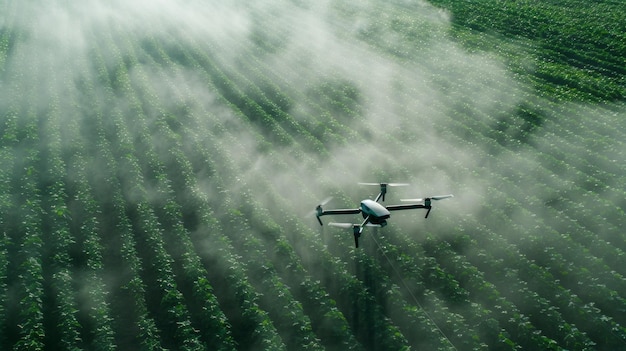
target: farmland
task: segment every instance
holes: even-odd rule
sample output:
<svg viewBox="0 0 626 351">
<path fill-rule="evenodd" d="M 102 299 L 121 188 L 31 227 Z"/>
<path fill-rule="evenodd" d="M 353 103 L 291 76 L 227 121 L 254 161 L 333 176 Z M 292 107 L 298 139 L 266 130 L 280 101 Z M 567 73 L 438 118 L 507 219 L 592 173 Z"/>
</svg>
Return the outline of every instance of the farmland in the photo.
<svg viewBox="0 0 626 351">
<path fill-rule="evenodd" d="M 0 7 L 0 350 L 613 350 L 626 348 L 626 144 L 626 12 L 621 1 L 524 1 L 334 1 L 272 0 L 224 4 L 216 1 L 5 1 Z M 393 204 L 404 198 L 453 193 L 455 198 L 437 202 L 428 220 L 420 210 L 394 213 L 386 228 L 367 228 L 356 250 L 350 231 L 318 225 L 311 211 L 327 195 L 334 198 L 325 208 L 352 208 L 362 199 L 375 196 L 377 189 L 358 187 L 357 182 L 410 182 L 410 187 L 390 189 L 385 202 Z M 338 216 L 334 221 L 357 220 Z"/>
</svg>

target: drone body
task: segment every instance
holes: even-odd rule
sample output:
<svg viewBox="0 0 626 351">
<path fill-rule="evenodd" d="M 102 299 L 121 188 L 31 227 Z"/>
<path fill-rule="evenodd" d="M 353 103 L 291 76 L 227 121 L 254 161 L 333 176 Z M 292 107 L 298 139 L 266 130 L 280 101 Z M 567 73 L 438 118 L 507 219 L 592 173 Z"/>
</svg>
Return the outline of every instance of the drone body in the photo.
<svg viewBox="0 0 626 351">
<path fill-rule="evenodd" d="M 375 201 L 368 199 L 361 201 L 361 212 L 364 219 L 370 217 L 369 223 L 376 224 L 383 226 L 386 225 L 386 219 L 390 218 L 390 211 L 381 204 Z"/>
<path fill-rule="evenodd" d="M 361 235 L 362 231 L 365 226 L 383 227 L 387 225 L 387 221 L 391 216 L 391 211 L 414 209 L 422 208 L 427 209 L 426 219 L 432 209 L 431 200 L 440 200 L 454 196 L 448 195 L 434 196 L 423 199 L 410 199 L 401 201 L 420 202 L 403 205 L 396 205 L 384 206 L 378 200 L 384 201 L 385 196 L 388 186 L 404 186 L 409 184 L 399 183 L 358 183 L 364 185 L 375 185 L 380 186 L 380 192 L 375 200 L 367 199 L 361 201 L 359 208 L 347 209 L 323 210 L 322 206 L 326 204 L 330 199 L 326 200 L 316 207 L 316 215 L 318 222 L 322 225 L 321 216 L 329 215 L 362 214 L 364 220 L 361 224 L 343 223 L 336 223 L 332 222 L 328 225 L 346 228 L 352 228 L 356 247 L 358 248 L 358 239 Z"/>
</svg>

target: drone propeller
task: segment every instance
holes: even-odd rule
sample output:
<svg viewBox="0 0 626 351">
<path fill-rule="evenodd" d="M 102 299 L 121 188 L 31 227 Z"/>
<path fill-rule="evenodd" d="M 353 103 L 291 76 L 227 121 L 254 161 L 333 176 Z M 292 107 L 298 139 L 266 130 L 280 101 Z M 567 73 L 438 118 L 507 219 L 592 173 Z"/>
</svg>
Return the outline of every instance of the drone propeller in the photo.
<svg viewBox="0 0 626 351">
<path fill-rule="evenodd" d="M 331 201 L 333 197 L 332 196 L 325 199 L 318 205 L 316 207 L 313 213 L 315 213 L 317 219 L 321 226 L 323 224 L 320 218 L 323 212 L 322 206 L 326 205 L 327 203 Z"/>
<path fill-rule="evenodd" d="M 360 185 L 377 186 L 389 186 L 393 187 L 398 186 L 408 186 L 411 184 L 405 183 L 368 183 L 361 182 L 357 183 Z"/>
<path fill-rule="evenodd" d="M 357 184 L 363 185 L 380 186 L 380 193 L 378 197 L 377 197 L 375 201 L 378 201 L 380 198 L 384 203 L 385 199 L 385 195 L 387 191 L 388 186 L 392 187 L 401 186 L 407 186 L 410 184 L 406 183 L 363 183 L 361 182 Z"/>
<path fill-rule="evenodd" d="M 405 202 L 422 202 L 425 200 L 423 199 L 400 199 L 400 201 Z"/>
<path fill-rule="evenodd" d="M 352 228 L 355 226 L 360 226 L 357 224 L 347 223 L 335 222 L 331 222 L 327 224 L 330 226 L 338 227 L 346 229 Z"/>
<path fill-rule="evenodd" d="M 424 206 L 427 210 L 425 217 L 426 218 L 428 218 L 428 216 L 432 208 L 431 205 L 431 200 L 440 200 L 453 197 L 453 196 L 454 195 L 451 194 L 447 195 L 441 195 L 433 196 L 425 198 L 413 199 L 401 199 L 401 201 L 408 202 L 424 202 Z"/>
<path fill-rule="evenodd" d="M 399 201 L 406 202 L 422 202 L 425 200 L 422 198 L 415 198 L 413 199 L 402 199 Z"/>
<path fill-rule="evenodd" d="M 321 202 L 320 202 L 319 206 L 323 206 L 330 202 L 333 198 L 334 197 L 330 196 L 328 197 Z"/>
<path fill-rule="evenodd" d="M 406 202 L 422 202 L 422 201 L 430 199 L 431 200 L 440 200 L 448 198 L 455 197 L 451 194 L 447 195 L 444 195 L 432 196 L 428 198 L 424 199 L 425 198 L 411 199 L 401 199 L 401 201 Z"/>
</svg>

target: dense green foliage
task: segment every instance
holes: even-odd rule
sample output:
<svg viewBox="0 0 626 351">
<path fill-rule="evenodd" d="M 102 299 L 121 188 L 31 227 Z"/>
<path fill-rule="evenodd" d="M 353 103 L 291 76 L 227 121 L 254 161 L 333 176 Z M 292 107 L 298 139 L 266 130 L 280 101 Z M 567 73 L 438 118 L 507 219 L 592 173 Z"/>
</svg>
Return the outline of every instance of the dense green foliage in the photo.
<svg viewBox="0 0 626 351">
<path fill-rule="evenodd" d="M 0 350 L 613 350 L 626 348 L 626 178 L 626 61 L 626 9 L 620 1 L 496 1 L 432 0 L 435 6 L 417 1 L 318 2 L 278 0 L 222 5 L 215 1 L 98 2 L 30 1 L 0 0 Z M 438 203 L 427 221 L 419 211 L 395 214 L 386 228 L 365 230 L 360 249 L 353 249 L 351 232 L 319 226 L 310 212 L 326 195 L 335 196 L 329 207 L 347 207 L 374 193 L 355 184 L 359 181 L 410 181 L 414 188 L 391 190 L 386 201 L 453 191 L 457 197 Z"/>
<path fill-rule="evenodd" d="M 545 94 L 553 95 L 562 99 L 581 99 L 593 101 L 619 100 L 623 101 L 626 96 L 624 77 L 626 73 L 624 58 L 626 54 L 626 24 L 621 20 L 626 14 L 626 8 L 620 1 L 598 1 L 591 4 L 583 1 L 548 1 L 540 3 L 531 1 L 481 2 L 472 2 L 435 0 L 431 3 L 450 9 L 454 15 L 455 33 L 460 39 L 470 45 L 474 45 L 499 48 L 500 52 L 514 61 L 515 52 L 501 45 L 500 41 L 518 39 L 530 45 L 531 58 L 533 63 L 532 71 L 519 71 L 530 75 L 537 88 Z M 502 40 L 492 40 L 496 33 Z M 486 33 L 488 40 L 482 39 Z"/>
</svg>

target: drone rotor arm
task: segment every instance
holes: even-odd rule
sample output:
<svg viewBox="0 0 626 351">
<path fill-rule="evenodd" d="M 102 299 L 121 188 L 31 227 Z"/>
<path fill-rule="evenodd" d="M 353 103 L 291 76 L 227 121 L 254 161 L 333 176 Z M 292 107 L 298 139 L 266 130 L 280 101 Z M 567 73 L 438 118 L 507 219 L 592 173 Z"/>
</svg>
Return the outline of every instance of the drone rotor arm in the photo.
<svg viewBox="0 0 626 351">
<path fill-rule="evenodd" d="M 447 195 L 443 195 L 431 196 L 430 199 L 435 200 L 440 200 L 448 198 L 451 198 L 455 196 L 453 194 L 449 194 Z"/>
<path fill-rule="evenodd" d="M 428 208 L 426 205 L 422 204 L 408 204 L 404 205 L 394 205 L 386 206 L 385 208 L 390 211 L 407 210 L 413 209 Z"/>
<path fill-rule="evenodd" d="M 417 208 L 426 208 L 427 210 L 425 217 L 427 219 L 432 209 L 431 200 L 440 200 L 453 197 L 455 196 L 451 194 L 447 195 L 441 195 L 433 196 L 425 198 L 413 199 L 401 199 L 401 201 L 406 202 L 424 202 L 421 204 L 414 204 L 391 206 L 386 207 L 389 211 L 398 210 Z"/>
<path fill-rule="evenodd" d="M 360 208 L 357 208 L 353 209 L 341 209 L 323 210 L 319 215 L 319 216 L 330 215 L 338 215 L 353 214 L 357 214 L 361 213 L 361 209 Z"/>
<path fill-rule="evenodd" d="M 321 207 L 326 204 L 332 198 L 327 198 L 329 199 L 324 200 L 321 204 L 317 206 L 314 212 L 318 221 L 320 225 L 324 225 L 320 217 L 322 216 L 329 215 L 333 215 L 338 214 L 336 215 L 351 214 L 357 214 L 361 212 L 361 209 L 358 208 L 354 209 L 341 209 L 325 210 Z"/>
</svg>

